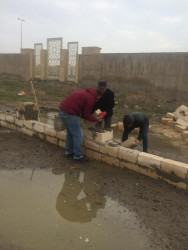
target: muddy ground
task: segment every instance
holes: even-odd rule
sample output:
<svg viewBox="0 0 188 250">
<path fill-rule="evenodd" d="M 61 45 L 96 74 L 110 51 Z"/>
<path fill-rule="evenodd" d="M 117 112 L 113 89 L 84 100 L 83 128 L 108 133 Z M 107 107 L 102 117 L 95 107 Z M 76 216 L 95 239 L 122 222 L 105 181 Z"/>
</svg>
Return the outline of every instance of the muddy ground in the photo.
<svg viewBox="0 0 188 250">
<path fill-rule="evenodd" d="M 142 222 L 140 226 L 144 225 L 148 228 L 152 230 L 151 239 L 151 249 L 163 249 L 184 250 L 188 249 L 188 192 L 177 188 L 161 181 L 155 180 L 131 171 L 127 169 L 122 169 L 92 160 L 88 163 L 79 163 L 75 164 L 72 159 L 68 159 L 64 158 L 64 150 L 55 145 L 50 144 L 35 137 L 30 137 L 5 128 L 0 127 L 0 169 L 10 170 L 15 169 L 32 168 L 30 169 L 38 168 L 43 169 L 50 168 L 54 169 L 61 168 L 66 172 L 72 172 L 78 168 L 87 172 L 91 182 L 96 182 L 99 187 L 99 192 L 103 195 L 108 196 L 115 200 L 118 200 L 120 203 L 136 213 Z M 12 246 L 6 246 L 10 250 L 16 250 Z"/>
<path fill-rule="evenodd" d="M 112 197 L 112 199 L 117 200 L 132 211 L 136 212 L 144 225 L 152 230 L 151 241 L 151 249 L 161 250 L 159 249 L 188 250 L 188 192 L 177 188 L 161 181 L 155 180 L 126 169 L 117 168 L 92 160 L 88 163 L 75 165 L 73 160 L 64 158 L 64 150 L 56 146 L 40 140 L 36 137 L 31 137 L 0 127 L 0 170 L 5 169 L 9 170 L 16 169 L 29 168 L 33 169 L 38 168 L 44 169 L 49 168 L 62 168 L 67 172 L 74 171 L 74 168 L 78 168 L 88 172 L 88 175 L 91 181 L 95 181 L 99 186 L 99 192 L 104 195 Z M 175 131 L 160 123 L 161 118 L 165 116 L 166 112 L 173 112 L 179 106 L 183 104 L 188 106 L 188 101 L 187 97 L 177 95 L 167 92 L 147 92 L 139 91 L 131 93 L 126 93 L 126 97 L 116 93 L 116 99 L 119 103 L 114 110 L 113 122 L 122 121 L 124 113 L 128 113 L 137 110 L 147 113 L 149 116 L 153 134 L 163 136 L 181 141 L 181 135 Z M 187 155 L 182 156 L 179 152 L 175 150 L 166 154 L 164 148 L 161 149 L 149 148 L 149 152 L 163 157 L 188 163 L 188 159 Z M 48 97 L 45 92 L 38 92 L 37 95 L 41 109 L 58 110 L 59 100 L 47 102 Z M 17 102 L 10 102 L 5 100 L 0 102 L 0 111 L 11 113 L 15 113 L 15 105 Z M 7 246 L 6 250 L 16 250 L 12 246 Z M 63 94 L 66 86 L 59 85 Z M 69 85 L 68 90 L 72 93 L 72 89 Z M 60 88 L 56 84 L 57 91 L 58 93 Z M 0 242 L 0 250 L 5 250 L 1 246 Z"/>
</svg>

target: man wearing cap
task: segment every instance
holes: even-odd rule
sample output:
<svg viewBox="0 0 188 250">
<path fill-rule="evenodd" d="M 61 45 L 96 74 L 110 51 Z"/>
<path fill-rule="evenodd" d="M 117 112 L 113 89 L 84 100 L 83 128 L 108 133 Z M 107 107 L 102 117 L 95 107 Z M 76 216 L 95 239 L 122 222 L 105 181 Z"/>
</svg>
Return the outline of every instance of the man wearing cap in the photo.
<svg viewBox="0 0 188 250">
<path fill-rule="evenodd" d="M 92 109 L 92 114 L 95 110 L 99 109 L 103 112 L 107 113 L 106 114 L 104 118 L 104 128 L 107 129 L 111 127 L 111 123 L 112 119 L 114 105 L 115 103 L 114 96 L 114 92 L 107 88 L 107 82 L 103 80 L 102 80 L 98 82 L 98 87 L 101 91 L 103 95 L 102 96 L 96 103 Z M 98 122 L 96 126 L 97 126 L 101 127 L 102 123 L 102 121 L 100 122 Z"/>
<path fill-rule="evenodd" d="M 135 141 L 136 145 L 138 145 L 142 139 L 143 143 L 143 152 L 147 152 L 148 148 L 148 137 L 147 137 L 149 126 L 149 121 L 148 117 L 144 114 L 140 112 L 134 112 L 128 115 L 125 115 L 123 120 L 124 130 L 122 140 L 122 142 L 126 141 L 128 138 L 129 133 L 134 129 L 137 128 L 139 128 L 139 134 L 136 140 Z"/>
<path fill-rule="evenodd" d="M 96 117 L 91 115 L 91 110 L 93 106 L 100 97 L 101 99 L 101 91 L 98 89 L 90 88 L 85 89 L 87 90 L 82 91 L 78 91 L 71 94 L 64 99 L 60 104 L 59 109 L 60 109 L 59 113 L 62 120 L 65 125 L 67 133 L 66 136 L 66 145 L 65 149 L 66 151 L 64 156 L 69 157 L 73 156 L 75 161 L 83 162 L 88 161 L 87 157 L 83 156 L 81 149 L 83 136 L 80 121 L 78 117 L 95 122 L 98 121 L 100 122 L 103 119 L 100 117 Z"/>
</svg>

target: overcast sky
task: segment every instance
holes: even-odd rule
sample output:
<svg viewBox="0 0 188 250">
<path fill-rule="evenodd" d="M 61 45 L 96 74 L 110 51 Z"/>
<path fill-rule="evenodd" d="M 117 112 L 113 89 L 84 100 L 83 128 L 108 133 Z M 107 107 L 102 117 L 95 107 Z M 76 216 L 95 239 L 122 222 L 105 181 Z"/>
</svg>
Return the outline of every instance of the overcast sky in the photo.
<svg viewBox="0 0 188 250">
<path fill-rule="evenodd" d="M 144 52 L 188 52 L 188 0 L 87 0 L 0 0 L 0 53 L 19 53 L 20 49 L 21 33 L 21 22 L 17 20 L 18 17 L 27 21 L 22 22 L 22 42 L 23 48 L 34 48 L 34 43 L 42 43 L 45 50 L 47 46 L 47 38 L 63 37 L 63 48 L 66 49 L 68 42 L 79 42 L 79 53 L 81 53 L 81 47 L 96 46 L 101 48 L 101 53 L 121 53 Z"/>
</svg>

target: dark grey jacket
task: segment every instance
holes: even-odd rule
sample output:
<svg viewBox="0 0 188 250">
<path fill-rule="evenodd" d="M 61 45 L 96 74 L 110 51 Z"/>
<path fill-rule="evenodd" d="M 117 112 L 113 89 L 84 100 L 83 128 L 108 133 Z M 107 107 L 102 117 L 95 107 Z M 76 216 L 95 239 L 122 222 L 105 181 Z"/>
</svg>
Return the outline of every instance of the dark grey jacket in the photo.
<svg viewBox="0 0 188 250">
<path fill-rule="evenodd" d="M 138 138 L 136 139 L 141 140 L 143 138 L 145 127 L 148 126 L 149 121 L 148 117 L 144 114 L 140 112 L 134 112 L 129 115 L 125 115 L 124 118 L 123 123 L 124 127 L 124 131 L 122 139 L 122 143 L 123 142 L 128 139 L 128 135 L 132 130 L 136 128 L 140 128 Z M 133 126 L 129 127 L 128 126 L 129 124 L 133 124 Z"/>
</svg>

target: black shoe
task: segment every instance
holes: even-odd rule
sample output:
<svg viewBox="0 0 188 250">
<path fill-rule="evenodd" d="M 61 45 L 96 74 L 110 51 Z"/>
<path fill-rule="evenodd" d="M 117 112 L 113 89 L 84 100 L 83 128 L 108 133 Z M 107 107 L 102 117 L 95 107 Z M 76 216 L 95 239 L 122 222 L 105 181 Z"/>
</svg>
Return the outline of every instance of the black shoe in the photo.
<svg viewBox="0 0 188 250">
<path fill-rule="evenodd" d="M 74 159 L 75 162 L 88 162 L 89 160 L 90 159 L 85 156 L 83 156 L 83 157 L 78 159 Z"/>
<path fill-rule="evenodd" d="M 75 156 L 74 155 L 74 153 L 70 153 L 72 154 L 65 154 L 65 157 L 68 158 Z"/>
</svg>

